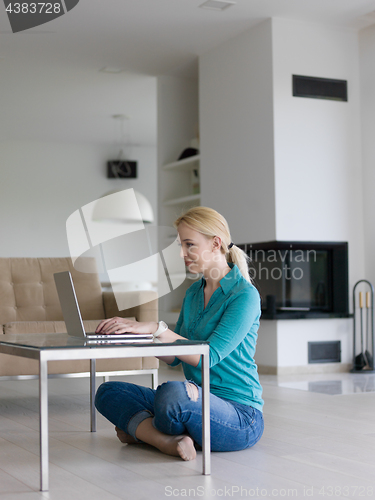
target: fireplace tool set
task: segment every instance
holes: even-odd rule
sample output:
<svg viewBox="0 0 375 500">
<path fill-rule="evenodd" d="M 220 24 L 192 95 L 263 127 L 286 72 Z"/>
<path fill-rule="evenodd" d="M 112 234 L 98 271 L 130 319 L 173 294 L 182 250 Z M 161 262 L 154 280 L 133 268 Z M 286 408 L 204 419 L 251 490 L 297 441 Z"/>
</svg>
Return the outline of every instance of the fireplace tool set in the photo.
<svg viewBox="0 0 375 500">
<path fill-rule="evenodd" d="M 366 280 L 359 280 L 355 285 L 353 291 L 353 367 L 351 372 L 355 373 L 362 372 L 374 372 L 374 288 L 370 282 Z M 361 291 L 356 295 L 357 286 L 361 283 L 365 283 L 369 290 L 365 292 Z M 358 323 L 360 332 L 360 353 L 357 355 L 357 329 Z"/>
</svg>

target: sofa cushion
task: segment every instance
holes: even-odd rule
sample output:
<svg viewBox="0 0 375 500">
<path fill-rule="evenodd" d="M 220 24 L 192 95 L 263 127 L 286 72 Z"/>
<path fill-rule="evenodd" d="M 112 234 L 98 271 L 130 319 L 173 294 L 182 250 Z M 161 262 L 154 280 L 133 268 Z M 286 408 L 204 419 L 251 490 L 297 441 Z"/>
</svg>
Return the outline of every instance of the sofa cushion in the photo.
<svg viewBox="0 0 375 500">
<path fill-rule="evenodd" d="M 70 258 L 0 258 L 0 324 L 21 321 L 58 321 L 63 319 L 53 275 L 55 272 L 70 271 L 72 275 L 83 319 L 94 319 L 105 316 L 103 305 L 101 286 L 96 271 L 95 259 L 87 259 L 87 268 L 92 269 L 92 272 L 79 272 L 73 266 Z"/>
</svg>

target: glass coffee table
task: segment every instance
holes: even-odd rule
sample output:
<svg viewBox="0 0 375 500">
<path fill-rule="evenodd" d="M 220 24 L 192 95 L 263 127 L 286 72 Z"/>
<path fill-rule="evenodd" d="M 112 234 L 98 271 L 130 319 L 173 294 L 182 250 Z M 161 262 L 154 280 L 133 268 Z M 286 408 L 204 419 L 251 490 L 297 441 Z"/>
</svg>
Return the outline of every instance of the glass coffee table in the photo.
<svg viewBox="0 0 375 500">
<path fill-rule="evenodd" d="M 90 359 L 90 408 L 91 432 L 96 432 L 96 415 L 94 403 L 95 391 L 95 385 L 96 359 L 126 358 L 154 356 L 176 356 L 192 354 L 198 354 L 202 356 L 202 466 L 204 475 L 210 475 L 210 420 L 209 393 L 210 389 L 209 380 L 209 346 L 207 342 L 203 342 L 184 340 L 178 340 L 172 343 L 164 343 L 153 341 L 145 343 L 107 343 L 103 344 L 88 342 L 84 338 L 72 337 L 66 334 L 11 334 L 1 335 L 0 346 L 0 353 L 39 360 L 39 402 L 40 456 L 40 491 L 49 491 L 49 460 L 48 427 L 48 361 L 57 360 L 67 360 Z"/>
</svg>

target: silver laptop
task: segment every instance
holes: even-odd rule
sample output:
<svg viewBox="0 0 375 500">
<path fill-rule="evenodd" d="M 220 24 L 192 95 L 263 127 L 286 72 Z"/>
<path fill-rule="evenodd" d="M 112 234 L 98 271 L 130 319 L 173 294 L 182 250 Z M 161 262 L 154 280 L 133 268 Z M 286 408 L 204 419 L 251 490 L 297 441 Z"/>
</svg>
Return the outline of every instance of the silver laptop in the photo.
<svg viewBox="0 0 375 500">
<path fill-rule="evenodd" d="M 85 330 L 71 275 L 69 271 L 55 273 L 54 277 L 57 290 L 62 311 L 68 334 L 74 337 L 82 337 L 90 341 L 103 343 L 126 342 L 151 342 L 153 338 L 153 334 L 137 334 L 133 333 L 113 334 L 97 334 L 94 332 L 87 333 Z"/>
</svg>

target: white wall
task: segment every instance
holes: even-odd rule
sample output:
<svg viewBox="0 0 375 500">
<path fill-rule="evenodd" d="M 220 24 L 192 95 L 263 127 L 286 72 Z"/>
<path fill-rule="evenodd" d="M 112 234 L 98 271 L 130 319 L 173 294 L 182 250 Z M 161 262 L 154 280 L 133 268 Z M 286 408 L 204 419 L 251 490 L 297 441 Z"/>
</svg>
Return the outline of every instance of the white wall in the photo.
<svg viewBox="0 0 375 500">
<path fill-rule="evenodd" d="M 271 19 L 200 57 L 200 100 L 202 151 L 202 181 L 203 203 L 214 207 L 226 216 L 231 228 L 234 241 L 249 242 L 273 240 L 349 241 L 350 289 L 364 274 L 364 237 L 360 127 L 359 54 L 357 33 L 351 30 L 281 19 Z M 307 341 L 326 340 L 341 340 L 343 364 L 351 361 L 352 323 L 350 319 L 329 320 L 261 321 L 256 357 L 257 363 L 263 367 L 277 366 L 281 369 L 307 366 Z M 340 102 L 292 97 L 292 74 L 348 80 L 349 102 Z"/>
<path fill-rule="evenodd" d="M 247 32 L 224 43 L 200 57 L 199 71 L 200 77 L 201 176 L 202 204 L 214 208 L 224 215 L 229 224 L 233 241 L 239 243 L 262 241 L 275 239 L 274 155 L 273 138 L 272 65 L 271 21 L 266 21 Z"/>
<path fill-rule="evenodd" d="M 349 241 L 349 291 L 356 281 L 364 276 L 364 224 L 363 220 L 360 108 L 359 63 L 358 35 L 355 31 L 281 19 L 273 19 L 273 52 L 276 206 L 276 232 L 278 240 L 333 241 Z M 342 363 L 352 363 L 352 321 L 348 319 L 277 321 L 277 354 L 279 367 L 307 366 L 307 345 L 308 341 L 331 340 L 341 340 Z M 348 102 L 292 97 L 292 78 L 292 74 L 348 80 Z"/>
<path fill-rule="evenodd" d="M 98 198 L 112 189 L 120 189 L 135 188 L 148 198 L 153 208 L 157 224 L 157 191 L 156 148 L 132 147 L 132 155 L 138 162 L 138 178 L 133 180 L 106 179 L 106 161 L 114 158 L 114 146 L 101 146 L 97 145 L 18 141 L 0 143 L 0 228 L 1 234 L 0 257 L 45 257 L 68 256 L 69 252 L 66 235 L 66 221 L 70 214 L 82 206 Z"/>
<path fill-rule="evenodd" d="M 282 374 L 312 371 L 329 370 L 330 366 L 333 372 L 339 364 L 308 364 L 308 341 L 341 341 L 341 364 L 345 365 L 345 370 L 352 362 L 352 322 L 345 319 L 315 319 L 313 320 L 262 320 L 258 338 L 255 359 L 262 373 L 277 373 Z"/>
<path fill-rule="evenodd" d="M 358 37 L 355 31 L 281 19 L 273 19 L 274 101 L 276 201 L 276 231 L 278 240 L 335 241 L 348 241 L 350 253 L 350 286 L 364 276 L 363 243 L 364 229 L 362 199 L 362 176 L 360 130 L 360 102 Z M 293 97 L 292 92 L 292 74 L 348 80 L 348 103 L 328 100 Z"/>
<path fill-rule="evenodd" d="M 375 125 L 375 67 L 374 63 L 375 57 L 375 26 L 372 26 L 360 32 L 359 40 L 360 44 L 360 64 L 361 86 L 361 106 L 362 128 L 363 173 L 363 189 L 364 217 L 365 231 L 364 235 L 365 245 L 365 256 L 366 270 L 365 277 L 375 285 L 375 261 L 374 257 L 375 249 L 375 227 L 374 223 L 375 205 Z"/>
<path fill-rule="evenodd" d="M 286 368 L 296 367 L 300 368 L 308 365 L 308 342 L 341 341 L 341 363 L 347 365 L 352 363 L 352 322 L 344 318 L 341 319 L 288 320 L 277 321 L 277 366 L 281 369 Z M 314 364 L 314 368 L 319 368 L 318 364 Z"/>
</svg>

